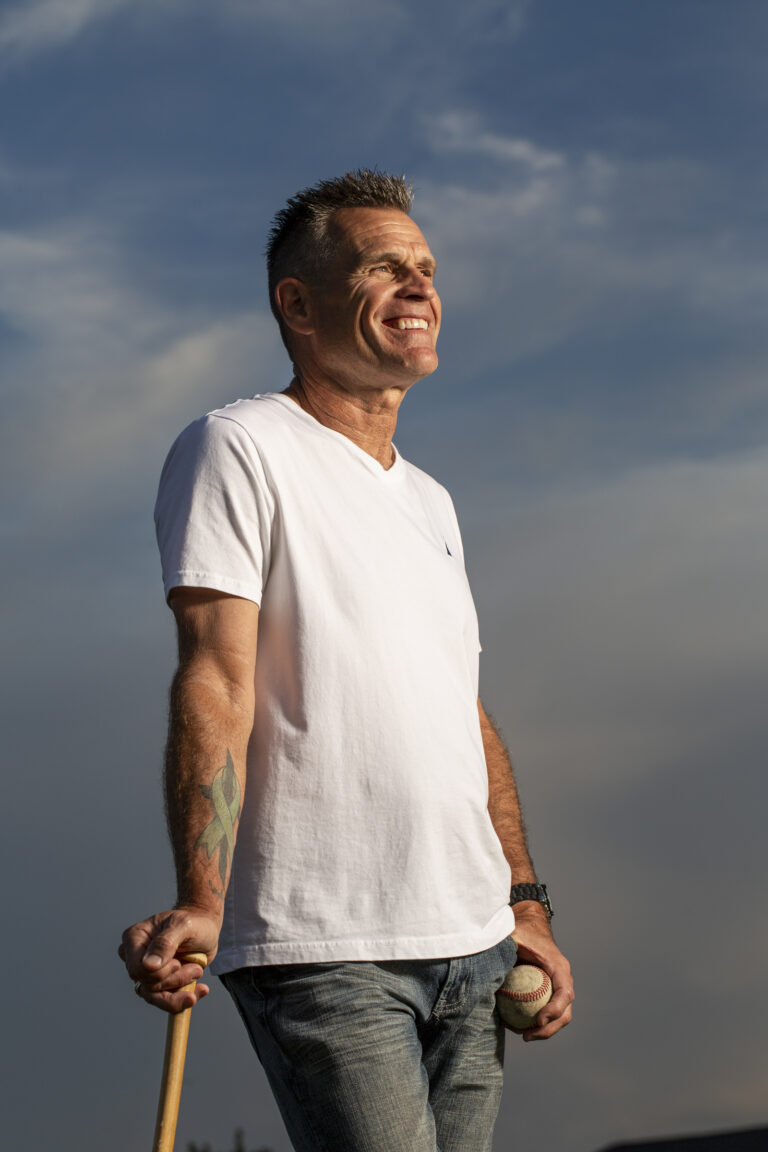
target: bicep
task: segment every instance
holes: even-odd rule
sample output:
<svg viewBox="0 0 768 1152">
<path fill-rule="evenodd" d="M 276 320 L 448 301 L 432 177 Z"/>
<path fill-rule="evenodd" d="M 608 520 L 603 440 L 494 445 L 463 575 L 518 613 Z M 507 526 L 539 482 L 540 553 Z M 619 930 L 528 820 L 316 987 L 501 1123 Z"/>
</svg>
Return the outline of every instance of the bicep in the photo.
<svg viewBox="0 0 768 1152">
<path fill-rule="evenodd" d="M 513 771 L 509 752 L 500 733 L 493 720 L 486 712 L 478 697 L 478 710 L 483 748 L 485 756 L 490 788 L 492 792 L 498 787 L 505 788 L 513 785 Z"/>
<path fill-rule="evenodd" d="M 479 696 L 477 701 L 480 729 L 484 747 L 487 753 L 489 740 L 491 742 L 499 739 L 497 731 L 493 722 L 485 710 Z"/>
</svg>

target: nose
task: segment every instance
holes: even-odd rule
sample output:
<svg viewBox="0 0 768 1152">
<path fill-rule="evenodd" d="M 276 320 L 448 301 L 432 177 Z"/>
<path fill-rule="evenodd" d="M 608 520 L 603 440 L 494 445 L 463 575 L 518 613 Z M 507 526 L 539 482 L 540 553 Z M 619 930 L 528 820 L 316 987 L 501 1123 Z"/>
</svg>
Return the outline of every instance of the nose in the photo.
<svg viewBox="0 0 768 1152">
<path fill-rule="evenodd" d="M 415 296 L 421 299 L 431 300 L 437 295 L 434 284 L 430 276 L 425 275 L 423 269 L 414 264 L 404 266 L 402 273 L 402 282 L 397 294 L 407 297 Z"/>
</svg>

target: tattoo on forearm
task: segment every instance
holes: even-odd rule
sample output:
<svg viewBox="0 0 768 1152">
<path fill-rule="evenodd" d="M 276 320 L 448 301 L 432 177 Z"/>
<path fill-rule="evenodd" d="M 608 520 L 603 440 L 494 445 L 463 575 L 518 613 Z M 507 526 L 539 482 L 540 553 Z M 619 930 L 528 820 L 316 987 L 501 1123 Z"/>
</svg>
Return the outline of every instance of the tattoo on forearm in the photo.
<svg viewBox="0 0 768 1152">
<path fill-rule="evenodd" d="M 205 849 L 209 860 L 217 849 L 219 853 L 218 869 L 223 889 L 226 885 L 229 866 L 234 849 L 235 829 L 240 815 L 241 799 L 240 789 L 230 751 L 227 750 L 225 765 L 219 769 L 210 785 L 199 785 L 201 793 L 211 802 L 215 815 L 200 835 L 195 843 L 195 848 Z"/>
</svg>

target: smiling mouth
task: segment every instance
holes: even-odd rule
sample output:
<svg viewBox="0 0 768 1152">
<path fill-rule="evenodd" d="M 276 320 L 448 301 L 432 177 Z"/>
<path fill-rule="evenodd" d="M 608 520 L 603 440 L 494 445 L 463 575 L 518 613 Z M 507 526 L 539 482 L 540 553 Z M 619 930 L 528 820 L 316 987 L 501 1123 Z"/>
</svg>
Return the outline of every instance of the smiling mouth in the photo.
<svg viewBox="0 0 768 1152">
<path fill-rule="evenodd" d="M 428 330 L 429 326 L 427 321 L 421 318 L 411 317 L 398 317 L 383 321 L 386 326 L 402 331 L 407 330 Z"/>
</svg>

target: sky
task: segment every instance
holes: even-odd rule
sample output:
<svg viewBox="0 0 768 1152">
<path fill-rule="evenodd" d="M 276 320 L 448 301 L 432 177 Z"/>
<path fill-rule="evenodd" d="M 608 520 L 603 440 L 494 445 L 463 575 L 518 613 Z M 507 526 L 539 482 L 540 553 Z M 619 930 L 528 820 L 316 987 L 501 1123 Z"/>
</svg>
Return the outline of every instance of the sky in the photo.
<svg viewBox="0 0 768 1152">
<path fill-rule="evenodd" d="M 481 692 L 511 746 L 538 873 L 551 887 L 557 939 L 574 966 L 577 998 L 572 1026 L 543 1045 L 508 1038 L 506 1089 L 493 1147 L 542 1152 L 593 1152 L 613 1141 L 766 1124 L 766 758 L 768 523 L 768 166 L 766 159 L 768 8 L 759 0 L 477 0 L 471 5 L 370 0 L 14 0 L 0 4 L 0 354 L 3 583 L 4 866 L 4 1146 L 78 1152 L 133 1152 L 151 1141 L 166 1020 L 138 1002 L 115 954 L 123 928 L 174 899 L 159 776 L 175 636 L 162 593 L 151 513 L 167 447 L 190 420 L 235 398 L 286 387 L 291 374 L 267 305 L 262 252 L 271 215 L 299 188 L 360 165 L 407 173 L 416 188 L 414 215 L 436 253 L 443 312 L 439 370 L 406 397 L 396 439 L 400 451 L 449 487 L 459 514 L 483 640 Z M 239 1126 L 249 1148 L 290 1149 L 260 1069 L 221 987 L 194 1011 L 177 1148 L 191 1139 L 225 1152 Z"/>
</svg>

